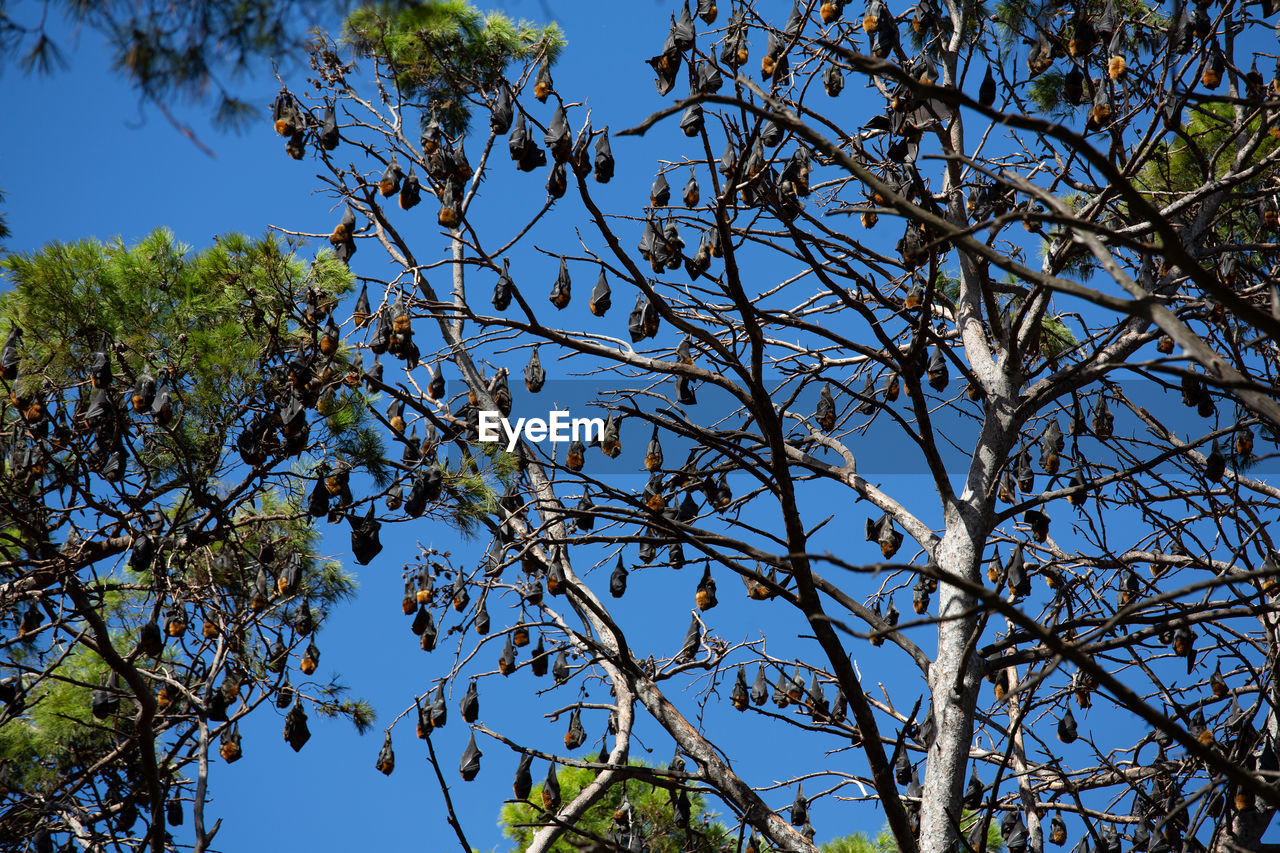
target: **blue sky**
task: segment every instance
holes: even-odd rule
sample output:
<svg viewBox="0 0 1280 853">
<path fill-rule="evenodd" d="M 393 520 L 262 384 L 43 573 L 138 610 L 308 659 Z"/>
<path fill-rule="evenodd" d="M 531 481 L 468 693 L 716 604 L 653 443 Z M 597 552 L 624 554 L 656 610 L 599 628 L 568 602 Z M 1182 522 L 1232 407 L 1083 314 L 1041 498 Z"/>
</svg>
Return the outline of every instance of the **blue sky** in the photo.
<svg viewBox="0 0 1280 853">
<path fill-rule="evenodd" d="M 43 121 L 11 120 L 0 125 L 0 179 L 15 252 L 33 250 L 51 241 L 91 237 L 135 241 L 159 225 L 172 229 L 180 240 L 201 248 L 223 231 L 260 232 L 270 226 L 327 233 L 336 219 L 331 200 L 316 194 L 315 163 L 289 160 L 266 117 L 278 84 L 265 73 L 241 82 L 238 89 L 261 105 L 263 118 L 238 137 L 209 129 L 202 108 L 174 110 L 218 154 L 210 159 L 152 109 L 140 109 L 136 97 L 109 68 L 96 34 L 83 32 L 68 51 L 70 69 L 41 80 L 6 70 L 2 101 L 6 116 L 42 116 Z M 313 740 L 297 755 L 281 739 L 282 718 L 265 707 L 244 725 L 244 758 L 234 766 L 214 765 L 210 817 L 224 819 L 216 846 L 222 849 L 402 849 L 453 846 L 434 780 L 408 718 L 396 726 L 397 771 L 386 779 L 372 768 L 385 726 L 430 686 L 451 652 L 444 641 L 431 657 L 420 651 L 400 610 L 400 568 L 421 544 L 452 551 L 472 566 L 478 549 L 438 523 L 384 526 L 385 551 L 371 566 L 358 569 L 359 600 L 338 609 L 317 641 L 323 653 L 321 674 L 338 673 L 355 695 L 371 699 L 380 715 L 372 733 L 360 738 L 347 723 L 312 719 Z M 549 13 L 564 26 L 570 45 L 554 72 L 559 92 L 592 108 L 595 127 L 632 125 L 661 105 L 643 58 L 659 51 L 667 26 L 668 4 L 512 0 L 507 11 L 543 21 Z M 762 785 L 826 767 L 862 774 L 865 763 L 833 738 L 796 737 L 754 714 L 738 715 L 727 706 L 728 681 L 702 721 L 731 744 L 767 744 L 733 752 L 733 763 L 751 784 Z M 450 699 L 451 722 L 435 743 L 473 846 L 483 851 L 507 848 L 496 827 L 499 804 L 508 794 L 516 757 L 502 745 L 482 741 L 483 769 L 475 783 L 461 783 L 455 767 L 467 733 L 456 712 L 463 683 Z M 638 646 L 673 652 L 684 632 L 698 570 L 634 573 L 621 620 Z M 564 706 L 572 695 L 533 695 L 532 676 L 522 670 L 507 683 L 488 678 L 481 684 L 481 720 L 489 727 L 545 749 L 559 744 L 566 721 L 547 722 L 540 715 Z M 679 133 L 670 123 L 642 140 L 614 138 L 619 177 L 594 194 L 606 209 L 635 213 L 647 197 L 657 158 Z M 582 206 L 570 194 L 541 225 L 533 241 L 513 261 L 523 293 L 542 300 L 558 261 L 533 249 L 580 255 L 576 233 Z M 908 706 L 924 686 L 902 654 L 884 649 L 857 660 L 869 692 L 880 697 L 879 683 Z M 737 579 L 721 576 L 721 605 L 713 614 L 715 632 L 731 641 L 758 639 L 764 627 L 759 606 L 740 596 Z M 542 186 L 542 173 L 516 178 L 501 149 L 493 178 L 482 190 L 481 228 L 505 234 L 514 225 L 505 180 L 524 180 L 522 192 Z M 812 809 L 819 840 L 858 830 L 877 831 L 884 818 L 875 806 L 838 804 L 828 797 Z M 846 504 L 815 544 L 859 561 L 876 559 L 875 546 L 861 542 L 862 514 Z M 936 507 L 936 497 L 924 476 L 895 473 L 891 453 L 868 453 L 885 470 L 875 479 L 910 506 Z M 800 621 L 772 612 L 767 626 L 770 654 L 794 657 L 811 647 Z M 664 763 L 671 755 L 671 741 L 651 727 L 642 727 L 634 756 Z M 574 266 L 576 319 L 595 276 L 583 264 Z M 586 755 L 597 752 L 605 721 L 599 712 L 587 716 Z M 633 296 L 615 286 L 612 321 L 620 335 Z M 425 246 L 435 237 L 434 205 L 427 201 L 418 212 Z M 368 242 L 352 264 L 357 271 L 381 269 L 376 249 Z M 324 540 L 323 552 L 346 559 L 347 527 Z M 805 496 L 815 521 L 831 493 L 814 490 Z M 677 699 L 689 717 L 699 714 L 692 689 Z M 791 802 L 792 792 L 788 788 L 765 796 L 777 809 Z M 916 632 L 915 640 L 932 652 L 931 632 Z M 899 232 L 881 228 L 886 252 Z M 1113 714 L 1107 726 L 1125 728 L 1130 722 Z M 860 594 L 873 588 L 873 579 L 854 584 Z M 897 605 L 907 613 L 909 594 L 898 594 Z M 619 230 L 628 249 L 634 229 Z M 1080 713 L 1082 733 L 1094 721 Z M 670 182 L 678 194 L 684 173 Z M 827 785 L 805 785 L 811 795 Z M 645 436 L 630 434 L 633 449 Z M 780 17 L 791 4 L 776 3 Z M 936 509 L 923 513 L 937 524 Z"/>
</svg>

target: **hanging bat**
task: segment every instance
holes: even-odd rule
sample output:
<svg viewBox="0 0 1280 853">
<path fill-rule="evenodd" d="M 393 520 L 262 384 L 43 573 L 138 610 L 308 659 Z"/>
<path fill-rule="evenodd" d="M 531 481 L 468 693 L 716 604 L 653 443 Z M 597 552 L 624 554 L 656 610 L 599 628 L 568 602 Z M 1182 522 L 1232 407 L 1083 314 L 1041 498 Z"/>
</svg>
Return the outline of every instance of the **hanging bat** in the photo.
<svg viewBox="0 0 1280 853">
<path fill-rule="evenodd" d="M 373 502 L 370 502 L 366 517 L 361 521 L 351 518 L 351 549 L 357 563 L 361 565 L 366 565 L 383 549 L 379 537 L 379 532 L 381 525 L 375 518 Z"/>
<path fill-rule="evenodd" d="M 658 427 L 654 425 L 652 435 L 646 449 L 644 464 L 647 471 L 654 472 L 660 469 L 663 463 L 663 454 L 658 435 Z"/>
<path fill-rule="evenodd" d="M 398 200 L 399 207 L 403 210 L 410 210 L 421 201 L 421 184 L 411 163 L 411 168 L 400 189 Z"/>
<path fill-rule="evenodd" d="M 421 627 L 420 636 L 420 648 L 424 651 L 430 652 L 435 648 L 438 637 L 438 631 L 431 611 L 424 604 L 418 611 L 422 618 L 415 616 L 414 631 Z"/>
<path fill-rule="evenodd" d="M 1109 79 L 1117 81 L 1123 80 L 1127 72 L 1127 60 L 1125 54 L 1125 40 L 1123 23 L 1115 29 L 1107 50 L 1109 56 L 1107 68 Z"/>
<path fill-rule="evenodd" d="M 300 661 L 300 669 L 304 674 L 309 675 L 313 674 L 316 670 L 320 656 L 320 652 L 312 639 L 308 644 Z"/>
<path fill-rule="evenodd" d="M 1057 736 L 1060 741 L 1065 744 L 1069 744 L 1075 741 L 1078 737 L 1077 723 L 1069 706 L 1059 720 L 1057 726 Z"/>
<path fill-rule="evenodd" d="M 514 798 L 519 801 L 527 801 L 532 788 L 532 783 L 530 770 L 533 756 L 526 753 L 521 756 L 513 781 L 513 790 Z"/>
<path fill-rule="evenodd" d="M 317 138 L 324 150 L 332 151 L 339 145 L 340 135 L 334 106 L 330 103 L 326 105 Z"/>
<path fill-rule="evenodd" d="M 700 624 L 695 614 L 691 620 L 680 649 L 676 656 L 677 661 L 693 660 L 701 646 L 702 637 Z"/>
<path fill-rule="evenodd" d="M 601 268 L 597 282 L 592 291 L 589 303 L 589 309 L 594 316 L 603 317 L 611 306 L 611 291 L 603 266 Z"/>
<path fill-rule="evenodd" d="M 808 802 L 803 793 L 803 785 L 799 784 L 790 811 L 790 820 L 793 826 L 802 826 L 808 822 Z"/>
<path fill-rule="evenodd" d="M 544 142 L 557 163 L 563 163 L 568 160 L 571 150 L 570 134 L 566 114 L 562 105 L 558 105 L 544 138 Z"/>
<path fill-rule="evenodd" d="M 581 722 L 581 713 L 580 708 L 575 707 L 571 713 L 568 729 L 564 737 L 565 748 L 571 751 L 577 749 L 582 745 L 586 738 L 586 734 Z"/>
<path fill-rule="evenodd" d="M 625 594 L 627 586 L 628 574 L 623 562 L 620 552 L 617 559 L 616 566 L 611 575 L 609 586 L 612 597 L 616 598 L 620 598 Z"/>
<path fill-rule="evenodd" d="M 273 104 L 272 114 L 275 132 L 282 136 L 291 137 L 299 130 L 302 120 L 301 115 L 295 99 L 287 90 L 283 88 L 277 96 Z"/>
<path fill-rule="evenodd" d="M 745 711 L 749 703 L 749 697 L 744 668 L 739 666 L 736 676 L 735 682 L 730 695 L 731 703 L 736 710 L 741 711 Z"/>
<path fill-rule="evenodd" d="M 569 156 L 569 163 L 575 176 L 580 179 L 591 173 L 592 165 L 588 149 L 593 134 L 589 121 L 586 126 L 578 133 Z"/>
<path fill-rule="evenodd" d="M 472 723 L 478 718 L 479 706 L 477 685 L 476 681 L 472 679 L 466 692 L 460 703 L 460 711 L 462 718 L 465 722 Z"/>
<path fill-rule="evenodd" d="M 532 652 L 530 662 L 530 670 L 535 677 L 542 677 L 547 674 L 549 663 L 549 655 L 546 653 L 543 639 L 540 637 Z"/>
<path fill-rule="evenodd" d="M 480 759 L 483 753 L 478 749 L 475 739 L 474 729 L 470 735 L 469 742 L 460 759 L 460 773 L 464 781 L 470 782 L 476 778 L 480 769 Z"/>
<path fill-rule="evenodd" d="M 307 724 L 307 716 L 302 706 L 302 701 L 299 696 L 287 714 L 283 737 L 296 752 L 300 750 L 310 738 L 310 734 Z"/>
<path fill-rule="evenodd" d="M 399 192 L 404 173 L 394 153 L 378 182 L 379 193 L 384 197 L 389 197 Z"/>
<path fill-rule="evenodd" d="M 513 104 L 510 89 L 505 80 L 498 84 L 496 93 L 491 109 L 490 120 L 491 130 L 497 135 L 505 135 L 510 128 L 513 120 Z"/>
<path fill-rule="evenodd" d="M 515 650 L 509 633 L 499 659 L 498 668 L 500 673 L 505 676 L 510 675 L 515 669 Z"/>
<path fill-rule="evenodd" d="M 598 183 L 608 183 L 614 175 L 615 163 L 611 150 L 607 126 L 597 139 L 595 147 L 594 174 Z"/>
<path fill-rule="evenodd" d="M 571 293 L 571 283 L 565 258 L 561 256 L 558 274 L 549 297 L 552 304 L 558 309 L 563 309 L 569 304 Z"/>
<path fill-rule="evenodd" d="M 704 125 L 704 115 L 703 110 L 700 104 L 695 103 L 688 106 L 683 113 L 679 125 L 685 136 L 691 138 L 695 137 L 702 132 Z"/>
<path fill-rule="evenodd" d="M 154 658 L 159 658 L 164 648 L 164 638 L 159 625 L 155 619 L 151 619 L 141 627 L 139 638 L 138 649 L 141 654 Z M 34 607 L 29 610 L 28 614 L 34 613 L 38 618 L 41 612 Z"/>
<path fill-rule="evenodd" d="M 713 608 L 717 605 L 715 582 L 711 575 L 709 564 L 705 569 L 696 589 L 695 600 L 697 608 L 701 611 L 706 611 Z"/>
<path fill-rule="evenodd" d="M 228 728 L 224 728 L 220 740 L 219 754 L 228 764 L 233 763 L 242 757 L 241 738 L 238 728 L 238 723 L 234 723 Z"/>
<path fill-rule="evenodd" d="M 551 169 L 547 180 L 546 187 L 549 197 L 553 199 L 558 199 L 564 196 L 567 189 L 567 177 L 565 165 L 562 163 L 556 163 Z"/>
<path fill-rule="evenodd" d="M 509 260 L 504 258 L 503 263 L 503 269 L 495 285 L 492 301 L 495 310 L 504 311 L 509 307 L 515 287 L 509 273 Z"/>
<path fill-rule="evenodd" d="M 19 375 L 20 359 L 20 349 L 22 341 L 22 331 L 17 325 L 11 327 L 2 349 L 0 349 L 0 373 L 7 382 L 14 382 Z"/>
<path fill-rule="evenodd" d="M 552 760 L 542 787 L 541 798 L 543 809 L 549 812 L 554 812 L 558 809 L 561 802 L 561 793 L 556 771 L 556 763 Z"/>
<path fill-rule="evenodd" d="M 1225 474 L 1226 461 L 1216 437 L 1212 443 L 1210 452 L 1206 458 L 1204 473 L 1207 480 L 1217 483 L 1221 481 Z"/>
<path fill-rule="evenodd" d="M 174 638 L 180 638 L 184 636 L 187 629 L 187 620 L 185 612 L 181 607 L 171 608 L 167 615 L 165 626 L 165 633 L 167 637 Z"/>
<path fill-rule="evenodd" d="M 392 744 L 390 731 L 387 731 L 384 736 L 384 741 L 376 759 L 375 765 L 375 769 L 387 776 L 391 775 L 394 770 L 395 764 L 395 759 Z"/>
<path fill-rule="evenodd" d="M 540 64 L 538 73 L 535 80 L 534 91 L 535 98 L 543 104 L 553 91 L 553 83 L 549 68 L 550 64 L 550 56 L 544 56 Z"/>
<path fill-rule="evenodd" d="M 1037 542 L 1044 543 L 1047 539 L 1049 530 L 1050 520 L 1049 516 L 1042 511 L 1033 509 L 1027 511 L 1024 515 L 1023 521 L 1030 527 L 1033 539 Z"/>
</svg>

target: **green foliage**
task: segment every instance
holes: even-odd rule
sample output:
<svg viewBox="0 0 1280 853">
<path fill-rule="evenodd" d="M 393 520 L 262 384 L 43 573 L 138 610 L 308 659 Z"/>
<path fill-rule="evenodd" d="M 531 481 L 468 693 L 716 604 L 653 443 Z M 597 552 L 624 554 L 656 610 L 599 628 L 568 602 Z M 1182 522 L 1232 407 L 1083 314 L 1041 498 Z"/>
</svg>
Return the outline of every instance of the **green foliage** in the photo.
<svg viewBox="0 0 1280 853">
<path fill-rule="evenodd" d="M 1057 358 L 1078 345 L 1078 341 L 1068 327 L 1061 321 L 1045 313 L 1041 318 L 1039 347 L 1041 357 L 1050 360 Z M 1016 317 L 1023 303 L 1021 297 L 1013 297 L 1003 302 L 1002 314 L 1006 325 Z M 1006 281 L 1011 287 L 1015 286 L 1012 277 L 1008 276 Z"/>
<path fill-rule="evenodd" d="M 933 285 L 936 292 L 941 294 L 954 303 L 960 299 L 960 280 L 958 276 L 939 270 L 935 276 Z"/>
<path fill-rule="evenodd" d="M 1041 354 L 1047 359 L 1053 359 L 1059 357 L 1064 353 L 1078 344 L 1077 340 L 1065 324 L 1053 317 L 1045 316 L 1041 322 Z"/>
<path fill-rule="evenodd" d="M 497 443 L 475 443 L 470 446 L 471 456 L 460 461 L 456 469 L 443 470 L 444 483 L 454 503 L 444 520 L 454 527 L 464 539 L 476 535 L 483 519 L 492 515 L 497 509 L 499 493 L 516 478 L 518 471 L 518 458 L 502 449 Z"/>
<path fill-rule="evenodd" d="M 67 388 L 77 385 L 81 405 L 87 403 L 90 390 L 84 380 L 85 367 L 105 339 L 112 348 L 112 370 L 120 387 L 130 385 L 145 371 L 154 376 L 168 370 L 178 413 L 170 427 L 139 451 L 140 461 L 164 472 L 214 473 L 236 412 L 262 393 L 267 363 L 302 338 L 291 322 L 298 297 L 309 286 L 331 300 L 351 289 L 351 275 L 326 252 L 308 267 L 270 235 L 256 241 L 240 235 L 223 236 L 209 249 L 194 253 L 161 228 L 130 248 L 118 240 L 107 244 L 93 240 L 52 244 L 36 252 L 10 255 L 0 262 L 0 278 L 10 285 L 0 299 L 0 324 L 16 325 L 26 331 L 18 393 L 35 395 L 42 387 Z M 370 439 L 364 434 L 353 441 L 365 451 L 360 461 L 371 462 Z M 356 429 L 364 425 L 357 417 L 344 427 Z"/>
<path fill-rule="evenodd" d="M 618 810 L 624 791 L 634 810 L 633 824 L 638 825 L 645 840 L 644 849 L 650 853 L 680 853 L 684 846 L 686 832 L 677 826 L 668 790 L 634 782 L 612 785 L 576 825 L 600 837 L 608 837 L 616 831 L 612 816 Z M 542 810 L 530 804 L 540 804 L 542 787 L 540 782 L 533 787 L 528 803 L 511 802 L 503 806 L 499 822 L 505 836 L 512 839 L 517 850 L 526 849 L 541 825 Z M 701 841 L 698 849 L 722 849 L 733 843 L 728 830 L 708 811 L 704 796 L 690 792 L 690 825 Z M 583 768 L 561 767 L 556 771 L 563 802 L 569 802 L 596 777 L 592 770 Z M 552 853 L 579 853 L 579 849 L 569 842 L 567 832 L 551 848 Z M 631 760 L 631 766 L 648 767 L 643 761 Z"/>
<path fill-rule="evenodd" d="M 897 849 L 892 833 L 885 827 L 873 838 L 869 837 L 865 832 L 860 832 L 836 838 L 819 845 L 819 849 L 824 853 L 896 853 Z"/>
<path fill-rule="evenodd" d="M 1051 67 L 1027 82 L 1026 97 L 1034 107 L 1051 118 L 1067 122 L 1083 107 L 1066 102 L 1063 98 L 1063 82 L 1072 61 L 1065 56 L 1066 46 L 1074 31 L 1071 19 L 1077 9 L 1084 9 L 1095 22 L 1108 4 L 1108 0 L 1089 0 L 1053 12 L 1053 8 L 1028 0 L 1000 0 L 996 7 L 995 17 L 1003 62 L 1023 61 L 1013 50 L 1021 40 L 1031 44 L 1046 30 L 1055 43 L 1058 58 Z M 1127 46 L 1130 64 L 1138 54 L 1150 54 L 1162 48 L 1169 21 L 1158 4 L 1148 3 L 1143 0 L 1111 0 L 1119 14 L 1138 24 L 1129 28 Z"/>
<path fill-rule="evenodd" d="M 1165 195 L 1183 193 L 1198 187 L 1206 180 L 1220 178 L 1232 167 L 1239 153 L 1239 142 L 1256 136 L 1261 118 L 1255 116 L 1238 134 L 1233 130 L 1235 118 L 1233 105 L 1218 103 L 1203 103 L 1193 108 L 1187 107 L 1182 118 L 1189 118 L 1181 128 L 1181 133 L 1161 143 L 1158 153 L 1150 159 L 1135 181 L 1136 185 L 1150 194 L 1158 204 Z M 1263 160 L 1280 146 L 1280 140 L 1265 134 L 1263 140 L 1244 167 Z M 1246 184 L 1242 189 L 1251 188 Z"/>
<path fill-rule="evenodd" d="M 1056 358 L 1079 343 L 1064 323 L 1046 315 L 1041 322 L 1041 353 L 1044 358 L 1050 359 Z M 956 276 L 940 271 L 935 276 L 934 287 L 938 292 L 954 302 L 960 299 L 960 281 Z M 1006 305 L 1005 311 L 1006 317 L 1014 317 L 1021 300 L 1010 300 Z"/>
<path fill-rule="evenodd" d="M 444 480 L 455 500 L 453 511 L 447 519 L 465 538 L 474 535 L 481 520 L 493 514 L 497 508 L 498 493 L 491 484 L 488 472 L 477 470 L 468 470 L 463 462 L 455 472 L 445 472 Z"/>
<path fill-rule="evenodd" d="M 326 424 L 336 440 L 335 447 L 336 453 L 369 473 L 375 485 L 380 489 L 389 486 L 393 474 L 385 459 L 386 447 L 382 434 L 372 426 L 372 419 L 369 413 L 371 403 L 368 395 L 357 390 L 333 400 L 333 410 L 326 416 Z"/>
<path fill-rule="evenodd" d="M 503 449 L 499 443 L 484 442 L 473 445 L 473 449 L 489 460 L 491 471 L 505 487 L 512 482 L 518 474 L 519 466 L 519 460 L 516 455 Z"/>
<path fill-rule="evenodd" d="M 1184 111 L 1184 118 L 1190 118 L 1180 129 L 1180 133 L 1160 143 L 1159 151 L 1148 161 L 1134 181 L 1136 187 L 1158 207 L 1166 205 L 1171 198 L 1190 191 L 1231 171 L 1240 152 L 1240 142 L 1258 135 L 1260 118 L 1256 116 L 1237 133 L 1233 128 L 1235 121 L 1234 107 L 1229 104 L 1205 103 Z M 1264 228 L 1252 194 L 1266 186 L 1266 169 L 1254 180 L 1243 183 L 1232 189 L 1233 197 L 1226 200 L 1212 226 L 1219 241 L 1252 243 Z M 1261 142 L 1240 168 L 1247 168 L 1274 154 L 1280 144 L 1280 137 L 1263 133 Z M 1243 253 L 1236 257 L 1265 267 L 1269 262 L 1266 256 L 1258 253 Z"/>
<path fill-rule="evenodd" d="M 1001 0 L 996 4 L 995 15 L 996 19 L 1001 25 L 999 31 L 1002 37 L 1002 43 L 1009 44 L 1014 40 L 1017 33 L 1027 32 L 1029 14 L 1034 14 L 1035 8 L 1026 0 Z"/>
<path fill-rule="evenodd" d="M 434 114 L 448 134 L 457 135 L 465 131 L 469 117 L 466 95 L 490 89 L 500 81 L 508 63 L 548 56 L 553 62 L 566 44 L 562 30 L 554 23 L 541 28 L 526 21 L 515 21 L 501 12 L 483 13 L 465 0 L 430 0 L 409 5 L 367 5 L 351 13 L 345 21 L 346 39 L 361 56 L 381 58 L 391 64 L 400 88 L 425 101 L 429 112 Z"/>
<path fill-rule="evenodd" d="M 1051 15 L 1055 7 L 1030 0 L 1001 0 L 996 5 L 995 16 L 1001 27 L 1001 33 L 1007 44 L 1017 33 L 1033 39 L 1043 27 L 1053 33 L 1065 35 L 1070 33 L 1070 17 L 1078 8 L 1089 13 L 1092 19 L 1098 20 L 1109 0 L 1087 0 Z M 1168 20 L 1161 12 L 1159 5 L 1137 0 L 1111 0 L 1118 14 L 1130 20 L 1141 22 L 1144 26 L 1132 28 L 1132 39 L 1147 49 L 1162 42 Z"/>
<path fill-rule="evenodd" d="M 887 824 L 872 838 L 862 831 L 836 838 L 819 845 L 820 853 L 897 853 L 898 847 Z M 993 821 L 987 826 L 987 850 L 993 853 L 999 853 L 1006 848 L 997 823 Z M 968 833 L 975 825 L 979 815 L 965 808 L 962 814 L 961 823 L 962 832 Z"/>
<path fill-rule="evenodd" d="M 259 508 L 243 508 L 235 517 L 237 525 L 250 532 L 236 546 L 244 562 L 249 563 L 256 557 L 264 540 L 271 540 L 279 553 L 296 553 L 302 556 L 303 583 L 313 607 L 318 607 L 317 616 L 323 622 L 323 616 L 333 604 L 353 598 L 359 586 L 356 577 L 334 561 L 317 559 L 315 555 L 320 545 L 320 533 L 307 519 L 296 498 L 286 499 L 274 491 L 264 491 L 259 497 Z M 241 580 L 246 590 L 254 578 L 246 577 Z"/>
<path fill-rule="evenodd" d="M 106 667 L 98 657 L 82 647 L 78 647 L 61 663 L 54 677 L 42 679 L 38 685 L 29 685 L 26 713 L 0 726 L 0 763 L 7 767 L 12 780 L 27 790 L 56 783 L 62 772 L 76 763 L 81 756 L 107 749 L 115 739 L 114 734 L 94 719 L 90 711 L 89 692 L 103 681 Z M 122 703 L 119 717 L 130 718 L 134 712 L 128 703 Z"/>
<path fill-rule="evenodd" d="M 1069 103 L 1062 97 L 1064 83 L 1066 76 L 1066 65 L 1062 67 L 1053 67 L 1031 80 L 1027 95 L 1030 100 L 1042 113 L 1061 121 L 1068 121 L 1080 107 Z"/>
<path fill-rule="evenodd" d="M 192 649 L 203 623 L 230 640 L 224 663 L 255 678 L 264 690 L 277 679 L 265 660 L 273 638 L 292 645 L 299 639 L 289 621 L 305 599 L 317 630 L 333 604 L 355 594 L 355 579 L 338 563 L 318 558 L 319 534 L 310 523 L 278 459 L 245 480 L 246 469 L 231 445 L 242 424 L 271 406 L 279 390 L 278 370 L 298 351 L 313 348 L 312 331 L 298 326 L 300 302 L 335 303 L 351 286 L 351 275 L 329 252 L 307 265 L 271 236 L 256 240 L 231 234 L 198 253 L 176 242 L 171 233 L 159 229 L 134 246 L 93 241 L 52 244 L 37 252 L 7 256 L 0 265 L 7 288 L 0 298 L 0 326 L 16 325 L 24 331 L 15 396 L 39 395 L 53 420 L 50 457 L 69 470 L 85 467 L 82 411 L 90 393 L 87 368 L 105 340 L 118 407 L 127 410 L 135 381 L 145 373 L 171 376 L 175 414 L 166 425 L 146 414 L 117 414 L 116 428 L 129 437 L 131 473 L 118 485 L 122 508 L 85 506 L 75 492 L 52 488 L 39 496 L 47 529 L 21 526 L 22 510 L 9 508 L 10 538 L 31 549 L 51 547 L 30 538 L 71 541 L 73 526 L 89 539 L 140 533 L 158 516 L 154 559 L 144 571 L 133 571 L 119 552 L 90 565 L 71 564 L 118 651 L 127 656 L 162 597 L 161 624 L 171 610 L 182 611 L 189 632 L 183 644 L 168 642 L 158 664 L 136 658 L 133 667 L 156 688 L 166 673 L 199 694 L 221 677 L 192 662 Z M 3 663 L 28 674 L 25 711 L 0 727 L 0 760 L 29 796 L 43 796 L 111 750 L 137 714 L 125 687 L 119 713 L 104 721 L 92 719 L 90 693 L 104 681 L 104 661 L 84 647 L 59 645 L 89 627 L 50 597 L 68 620 L 62 632 L 49 632 L 33 644 L 7 644 Z M 376 476 L 385 476 L 381 440 L 371 428 L 362 391 L 343 387 L 333 401 L 334 418 L 311 435 Z M 348 716 L 361 728 L 373 720 L 368 704 L 346 698 L 337 682 L 320 690 L 324 713 Z M 6 396 L 0 427 L 5 439 L 25 436 L 30 429 Z M 301 568 L 297 592 L 280 592 L 276 578 L 296 554 Z M 259 572 L 266 574 L 265 606 L 251 604 Z M 158 723 L 159 738 L 181 714 L 175 710 Z M 264 565 L 259 557 L 268 542 L 277 556 Z M 225 513 L 209 525 L 210 505 Z M 339 357 L 332 370 L 347 369 Z"/>
<path fill-rule="evenodd" d="M 371 703 L 362 699 L 342 699 L 348 689 L 341 683 L 334 680 L 318 688 L 321 699 L 315 703 L 315 709 L 321 715 L 328 718 L 347 717 L 360 735 L 366 734 L 376 720 L 376 712 Z"/>
</svg>

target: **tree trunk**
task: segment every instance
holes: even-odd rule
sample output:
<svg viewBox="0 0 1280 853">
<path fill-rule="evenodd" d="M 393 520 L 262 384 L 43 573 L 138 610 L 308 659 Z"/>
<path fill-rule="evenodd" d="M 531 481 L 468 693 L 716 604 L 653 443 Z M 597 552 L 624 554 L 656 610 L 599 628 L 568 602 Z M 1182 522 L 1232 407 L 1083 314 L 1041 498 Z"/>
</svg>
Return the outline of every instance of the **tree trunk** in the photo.
<svg viewBox="0 0 1280 853">
<path fill-rule="evenodd" d="M 920 853 L 943 853 L 951 848 L 957 838 L 980 673 L 972 663 L 970 639 L 977 629 L 976 600 L 961 590 L 944 582 L 939 587 L 938 617 L 942 620 L 938 630 L 938 651 L 929 676 L 936 736 L 929 753 L 923 784 L 919 844 Z M 935 553 L 935 561 L 944 574 L 952 574 L 972 580 L 976 579 L 985 536 L 981 536 L 970 507 L 957 502 L 946 511 L 946 531 Z"/>
</svg>

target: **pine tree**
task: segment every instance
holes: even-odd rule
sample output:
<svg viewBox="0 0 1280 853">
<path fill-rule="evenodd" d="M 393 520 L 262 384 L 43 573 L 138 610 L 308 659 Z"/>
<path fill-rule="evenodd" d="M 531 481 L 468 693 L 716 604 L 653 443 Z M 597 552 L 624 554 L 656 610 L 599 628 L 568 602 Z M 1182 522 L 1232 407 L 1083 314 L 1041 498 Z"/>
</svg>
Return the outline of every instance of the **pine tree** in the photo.
<svg viewBox="0 0 1280 853">
<path fill-rule="evenodd" d="M 308 264 L 276 240 L 227 235 L 198 253 L 158 230 L 134 246 L 85 240 L 4 258 L 0 321 L 6 330 L 0 495 L 0 597 L 16 631 L 0 649 L 0 768 L 8 792 L 0 844 L 52 831 L 89 839 L 147 839 L 150 849 L 161 850 L 167 808 L 192 796 L 193 765 L 230 739 L 240 719 L 268 701 L 347 716 L 363 729 L 373 718 L 369 706 L 345 698 L 338 682 L 290 685 L 288 674 L 321 627 L 331 606 L 354 592 L 352 576 L 317 555 L 318 536 L 304 509 L 316 457 L 386 481 L 381 439 L 369 425 L 367 392 L 348 380 L 353 366 L 346 351 L 320 358 L 316 341 L 326 311 L 352 286 L 349 272 L 327 251 Z M 361 511 L 337 497 L 332 504 L 338 518 Z M 197 828 L 204 799 L 195 799 Z"/>
</svg>

